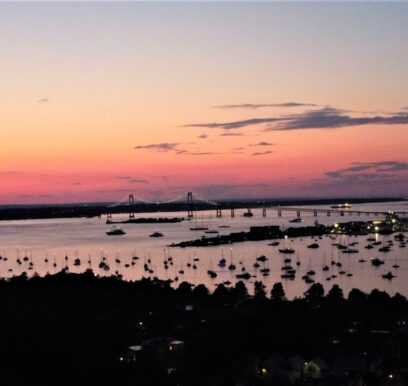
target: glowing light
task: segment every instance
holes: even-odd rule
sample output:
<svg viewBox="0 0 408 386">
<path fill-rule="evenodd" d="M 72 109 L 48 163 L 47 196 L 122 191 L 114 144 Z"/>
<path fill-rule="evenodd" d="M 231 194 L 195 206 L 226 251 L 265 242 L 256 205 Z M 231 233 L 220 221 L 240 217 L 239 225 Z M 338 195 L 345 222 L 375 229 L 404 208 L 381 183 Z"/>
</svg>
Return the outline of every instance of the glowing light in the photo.
<svg viewBox="0 0 408 386">
<path fill-rule="evenodd" d="M 261 372 L 262 370 L 262 374 L 266 374 L 267 372 L 268 371 L 264 368 L 262 368 Z"/>
</svg>

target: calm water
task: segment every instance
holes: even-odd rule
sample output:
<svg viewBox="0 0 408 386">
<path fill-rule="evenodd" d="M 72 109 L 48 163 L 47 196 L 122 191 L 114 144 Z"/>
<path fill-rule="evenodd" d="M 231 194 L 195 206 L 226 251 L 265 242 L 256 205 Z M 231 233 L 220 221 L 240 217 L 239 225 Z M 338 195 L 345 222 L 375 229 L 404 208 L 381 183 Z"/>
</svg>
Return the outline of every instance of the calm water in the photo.
<svg viewBox="0 0 408 386">
<path fill-rule="evenodd" d="M 88 261 L 91 256 L 91 266 L 97 274 L 109 275 L 118 271 L 127 280 L 136 280 L 150 275 L 143 270 L 144 262 L 150 258 L 154 276 L 163 279 L 174 279 L 177 275 L 180 282 L 184 280 L 197 284 L 203 283 L 212 291 L 216 284 L 227 281 L 236 282 L 235 276 L 243 266 L 255 277 L 245 282 L 251 292 L 254 280 L 262 280 L 269 291 L 275 282 L 281 281 L 289 298 L 302 295 L 309 287 L 301 278 L 309 269 L 317 271 L 314 279 L 328 289 L 334 284 L 339 284 L 346 295 L 353 286 L 368 292 L 376 287 L 392 294 L 399 292 L 408 297 L 408 248 L 399 248 L 399 243 L 395 242 L 390 253 L 382 253 L 377 250 L 381 245 L 369 250 L 365 249 L 367 236 L 350 237 L 340 236 L 333 240 L 325 236 L 317 240 L 320 249 L 306 248 L 314 241 L 310 237 L 280 240 L 280 246 L 267 246 L 271 241 L 246 242 L 214 247 L 196 248 L 166 248 L 171 243 L 200 238 L 205 232 L 188 230 L 191 226 L 203 223 L 211 229 L 219 230 L 221 235 L 239 231 L 248 231 L 250 226 L 277 225 L 283 227 L 313 225 L 316 219 L 322 224 L 329 225 L 334 223 L 355 220 L 368 221 L 376 218 L 364 216 L 333 216 L 320 215 L 316 218 L 311 214 L 302 214 L 305 223 L 295 224 L 289 222 L 296 213 L 283 213 L 280 218 L 275 211 L 268 211 L 265 219 L 258 208 L 252 218 L 242 217 L 244 210 L 235 211 L 235 218 L 231 218 L 228 211 L 224 211 L 222 218 L 215 218 L 215 211 L 198 212 L 195 220 L 172 224 L 123 224 L 126 236 L 106 236 L 109 226 L 105 224 L 106 218 L 80 219 L 56 219 L 0 222 L 0 254 L 7 257 L 8 261 L 0 261 L 0 275 L 7 278 L 25 271 L 29 274 L 36 272 L 41 275 L 61 270 L 66 264 L 66 254 L 71 272 L 80 272 L 89 267 Z M 369 211 L 407 210 L 407 202 L 392 203 L 356 204 L 351 209 Z M 280 276 L 283 272 L 284 258 L 292 258 L 292 265 L 297 271 L 295 280 L 283 280 Z M 345 244 L 356 241 L 360 244 L 353 247 L 359 250 L 359 254 L 344 254 L 331 244 L 336 241 Z M 256 256 L 266 255 L 269 260 L 260 266 L 270 268 L 270 275 L 265 277 L 253 266 Z M 238 268 L 233 272 L 217 266 L 222 255 L 227 259 L 227 265 L 232 261 Z M 168 217 L 186 215 L 179 213 L 163 213 L 141 214 L 140 217 Z M 294 255 L 279 254 L 278 249 L 283 246 L 291 247 L 297 251 Z M 386 262 L 383 266 L 377 267 L 372 266 L 369 259 L 377 256 Z M 97 268 L 103 255 L 111 269 L 107 272 Z M 29 261 L 17 264 L 17 258 L 22 259 L 27 255 L 33 263 L 33 270 L 28 270 Z M 397 277 L 390 281 L 383 279 L 381 275 L 391 270 Z M 163 261 L 168 256 L 173 257 L 173 264 L 165 271 Z M 393 240 L 393 235 L 373 235 L 379 241 Z M 164 237 L 154 239 L 148 236 L 157 230 L 163 233 Z M 125 267 L 126 263 L 130 264 L 134 255 L 141 257 L 134 266 Z M 219 277 L 211 279 L 207 273 L 208 268 L 216 271 Z M 196 270 L 186 265 L 198 257 Z M 352 273 L 352 277 L 337 275 L 340 270 Z M 342 268 L 330 265 L 332 260 L 342 262 Z M 73 266 L 75 257 L 81 258 L 81 266 Z M 114 215 L 114 220 L 126 219 L 126 215 Z M 321 267 L 326 264 L 331 268 L 324 273 Z M 336 274 L 337 278 L 327 281 L 326 277 Z M 396 262 L 401 266 L 397 269 L 391 268 Z M 218 228 L 219 225 L 229 225 L 231 228 Z M 361 258 L 367 259 L 367 263 L 358 263 Z M 295 266 L 297 258 L 301 263 L 300 267 Z M 184 274 L 177 273 L 184 268 Z"/>
</svg>

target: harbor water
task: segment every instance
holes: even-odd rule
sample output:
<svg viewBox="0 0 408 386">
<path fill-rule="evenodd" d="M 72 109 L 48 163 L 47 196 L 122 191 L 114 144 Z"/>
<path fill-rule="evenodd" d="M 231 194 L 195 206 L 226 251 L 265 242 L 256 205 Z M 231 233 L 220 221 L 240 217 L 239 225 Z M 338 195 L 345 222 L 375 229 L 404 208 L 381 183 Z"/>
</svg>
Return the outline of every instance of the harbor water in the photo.
<svg viewBox="0 0 408 386">
<path fill-rule="evenodd" d="M 28 275 L 54 273 L 68 266 L 70 272 L 81 272 L 90 267 L 98 275 L 122 274 L 124 280 L 137 280 L 143 277 L 154 277 L 173 280 L 174 287 L 184 280 L 194 284 L 205 284 L 212 292 L 218 283 L 229 282 L 234 285 L 237 280 L 236 275 L 245 271 L 252 277 L 244 282 L 251 293 L 256 280 L 263 282 L 269 292 L 275 282 L 282 282 L 288 299 L 300 296 L 311 286 L 302 280 L 307 271 L 315 271 L 314 280 L 321 283 L 327 290 L 337 283 L 346 295 L 353 287 L 368 292 L 375 288 L 386 291 L 392 295 L 398 292 L 408 297 L 408 248 L 402 248 L 396 240 L 388 253 L 379 252 L 379 248 L 394 239 L 394 235 L 373 234 L 364 236 L 349 236 L 345 235 L 314 237 L 279 239 L 279 246 L 270 246 L 271 240 L 251 241 L 218 246 L 191 248 L 168 248 L 169 244 L 200 238 L 205 235 L 204 231 L 191 231 L 190 227 L 203 226 L 218 231 L 221 235 L 233 232 L 248 231 L 251 226 L 279 225 L 282 229 L 309 225 L 313 226 L 316 220 L 322 225 L 332 225 L 337 222 L 383 220 L 384 216 L 349 216 L 346 210 L 345 216 L 320 214 L 316 217 L 311 213 L 302 213 L 303 223 L 289 223 L 296 216 L 296 212 L 283 212 L 280 218 L 275 210 L 267 210 L 266 218 L 262 216 L 262 209 L 253 209 L 253 217 L 243 217 L 244 210 L 235 210 L 235 217 L 231 219 L 229 211 L 225 210 L 220 218 L 216 217 L 215 211 L 196 212 L 193 220 L 175 223 L 131 224 L 119 224 L 126 234 L 118 236 L 108 236 L 105 232 L 111 228 L 106 223 L 106 218 L 84 218 L 8 221 L 0 222 L 0 275 L 5 279 L 24 272 Z M 355 204 L 351 210 L 374 211 L 407 211 L 407 202 Z M 137 213 L 135 217 L 187 217 L 184 212 Z M 290 263 L 297 272 L 294 280 L 282 279 L 284 260 L 290 258 Z M 335 246 L 336 242 L 345 245 L 356 243 L 353 247 L 359 253 L 345 254 Z M 382 243 L 371 249 L 364 249 L 370 236 Z M 264 255 L 268 259 L 257 268 L 253 267 L 257 257 Z M 373 258 L 380 258 L 385 263 L 375 268 L 369 261 Z M 279 248 L 293 248 L 296 253 L 289 255 L 280 253 Z M 114 221 L 127 220 L 127 214 L 113 216 Z M 391 280 L 384 279 L 382 275 L 391 271 L 395 277 Z M 110 267 L 108 271 L 99 267 L 102 260 Z M 316 242 L 320 247 L 312 250 L 306 246 Z M 207 274 L 208 269 L 216 272 L 217 277 L 212 278 Z M 263 268 L 269 268 L 269 275 L 265 276 L 259 271 Z M 163 237 L 149 237 L 156 231 L 162 232 Z M 223 268 L 218 265 L 222 256 L 227 262 Z M 231 263 L 237 267 L 232 271 L 227 268 Z M 74 265 L 75 259 L 80 259 L 80 265 Z M 145 263 L 152 272 L 144 271 Z M 326 271 L 321 270 L 325 264 L 330 268 Z M 313 208 L 330 208 L 327 206 L 313 206 Z M 341 263 L 341 267 L 331 262 Z M 206 237 L 215 237 L 214 233 Z"/>
</svg>

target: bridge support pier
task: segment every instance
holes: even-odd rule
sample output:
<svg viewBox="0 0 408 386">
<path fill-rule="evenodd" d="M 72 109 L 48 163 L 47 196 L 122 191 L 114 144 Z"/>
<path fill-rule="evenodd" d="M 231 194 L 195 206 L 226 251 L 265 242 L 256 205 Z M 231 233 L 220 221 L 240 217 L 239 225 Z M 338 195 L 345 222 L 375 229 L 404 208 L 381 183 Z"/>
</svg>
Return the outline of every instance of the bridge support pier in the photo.
<svg viewBox="0 0 408 386">
<path fill-rule="evenodd" d="M 352 216 L 353 213 L 351 212 L 349 212 L 349 216 Z"/>
<path fill-rule="evenodd" d="M 301 214 L 300 211 L 297 211 L 297 217 L 300 217 Z"/>
<path fill-rule="evenodd" d="M 193 201 L 192 192 L 188 192 L 187 194 L 187 198 L 188 212 L 187 214 L 188 218 L 192 218 L 193 216 Z"/>
<path fill-rule="evenodd" d="M 327 216 L 330 216 L 331 214 L 331 212 L 329 210 L 327 213 Z"/>
<path fill-rule="evenodd" d="M 314 213 L 314 217 L 317 217 L 317 211 L 315 209 Z"/>
<path fill-rule="evenodd" d="M 222 212 L 221 208 L 218 208 L 217 206 L 216 211 L 216 217 L 218 218 L 222 217 Z"/>
<path fill-rule="evenodd" d="M 231 208 L 231 216 L 232 218 L 236 216 L 235 215 L 234 208 Z"/>
<path fill-rule="evenodd" d="M 263 208 L 262 211 L 262 216 L 265 217 L 266 217 L 266 208 Z"/>
<path fill-rule="evenodd" d="M 135 215 L 134 210 L 134 196 L 133 194 L 129 194 L 129 220 L 130 220 L 134 219 Z"/>
<path fill-rule="evenodd" d="M 340 216 L 344 216 L 344 211 L 341 211 L 340 214 Z"/>
<path fill-rule="evenodd" d="M 281 210 L 278 210 L 278 216 L 281 217 L 282 215 L 282 214 Z"/>
<path fill-rule="evenodd" d="M 107 213 L 107 219 L 106 223 L 108 224 L 112 222 L 112 213 Z"/>
</svg>

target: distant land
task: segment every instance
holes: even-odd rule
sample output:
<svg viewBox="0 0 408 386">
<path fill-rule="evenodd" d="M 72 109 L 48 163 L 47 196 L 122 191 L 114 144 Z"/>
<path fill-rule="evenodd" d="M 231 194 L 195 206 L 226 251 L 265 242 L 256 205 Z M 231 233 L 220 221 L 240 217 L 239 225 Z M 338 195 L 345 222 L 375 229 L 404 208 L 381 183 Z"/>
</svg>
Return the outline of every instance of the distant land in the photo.
<svg viewBox="0 0 408 386">
<path fill-rule="evenodd" d="M 116 214 L 121 213 L 128 213 L 130 208 L 127 203 L 120 204 L 112 202 L 96 202 L 94 203 L 41 204 L 7 205 L 0 205 L 0 221 L 9 220 L 15 220 L 57 218 L 96 217 L 112 213 Z M 405 197 L 366 197 L 358 198 L 343 197 L 339 198 L 294 198 L 236 199 L 220 200 L 216 201 L 222 209 L 236 208 L 234 209 L 278 206 L 309 205 L 328 205 L 339 204 L 347 202 L 353 204 L 384 202 L 389 202 L 406 201 Z M 174 203 L 152 204 L 140 203 L 136 203 L 131 207 L 135 213 L 174 212 L 189 210 L 186 202 Z M 203 203 L 197 203 L 193 202 L 193 210 L 208 210 L 215 209 L 214 205 Z"/>
</svg>

